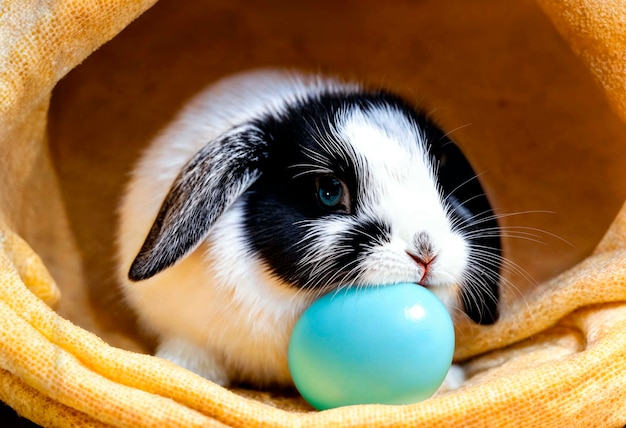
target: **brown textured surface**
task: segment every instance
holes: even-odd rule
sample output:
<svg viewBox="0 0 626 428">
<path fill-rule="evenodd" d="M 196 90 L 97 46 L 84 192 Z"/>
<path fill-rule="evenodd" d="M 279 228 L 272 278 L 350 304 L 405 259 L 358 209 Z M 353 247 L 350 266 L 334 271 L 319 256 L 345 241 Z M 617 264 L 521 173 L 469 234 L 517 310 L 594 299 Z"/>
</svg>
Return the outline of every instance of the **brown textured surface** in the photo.
<svg viewBox="0 0 626 428">
<path fill-rule="evenodd" d="M 73 0 L 53 3 L 6 1 L 0 19 L 0 148 L 3 154 L 0 172 L 0 398 L 29 418 L 47 426 L 198 426 L 225 425 L 245 426 L 350 425 L 411 426 L 623 426 L 626 421 L 626 334 L 626 266 L 626 209 L 591 255 L 626 198 L 626 127 L 619 117 L 625 118 L 624 2 L 575 0 L 561 2 L 516 0 L 508 2 L 478 1 L 318 2 L 160 1 L 131 24 L 152 2 Z M 110 278 L 114 207 L 128 169 L 142 145 L 199 89 L 224 74 L 260 66 L 287 66 L 353 77 L 398 91 L 433 113 L 466 151 L 500 212 L 549 211 L 502 218 L 505 226 L 538 228 L 541 243 L 519 239 L 506 239 L 506 255 L 535 279 L 510 270 L 502 321 L 493 327 L 459 326 L 457 355 L 472 376 L 462 388 L 413 406 L 358 406 L 317 413 L 292 394 L 222 389 L 164 361 L 119 349 L 145 350 L 117 298 Z M 61 295 L 30 246 L 39 254 L 61 290 Z"/>
<path fill-rule="evenodd" d="M 51 149 L 74 234 L 83 256 L 84 272 L 100 302 L 110 289 L 111 230 L 114 219 L 113 210 L 126 174 L 140 147 L 147 142 L 187 99 L 209 83 L 226 74 L 260 66 L 283 66 L 322 71 L 393 88 L 434 114 L 461 144 L 478 170 L 497 208 L 503 213 L 542 211 L 503 218 L 505 226 L 537 228 L 541 243 L 520 239 L 507 241 L 508 257 L 529 272 L 536 284 L 550 278 L 589 254 L 605 231 L 626 196 L 626 183 L 623 179 L 626 158 L 619 156 L 626 141 L 623 124 L 616 116 L 586 68 L 577 59 L 533 1 L 479 2 L 469 9 L 460 2 L 399 1 L 388 4 L 343 2 L 324 7 L 320 2 L 302 2 L 291 6 L 278 2 L 243 7 L 236 2 L 163 2 L 159 3 L 78 67 L 56 87 L 52 101 L 50 128 Z M 530 281 L 512 274 L 515 289 L 509 290 L 515 299 L 534 285 Z"/>
<path fill-rule="evenodd" d="M 597 81 L 602 85 L 614 107 L 623 119 L 626 119 L 626 62 L 625 58 L 626 48 L 626 1 L 622 0 L 605 1 L 583 0 L 538 0 L 538 4 L 543 8 L 550 17 L 559 31 L 568 41 L 573 50 L 578 54 L 589 67 Z"/>
</svg>

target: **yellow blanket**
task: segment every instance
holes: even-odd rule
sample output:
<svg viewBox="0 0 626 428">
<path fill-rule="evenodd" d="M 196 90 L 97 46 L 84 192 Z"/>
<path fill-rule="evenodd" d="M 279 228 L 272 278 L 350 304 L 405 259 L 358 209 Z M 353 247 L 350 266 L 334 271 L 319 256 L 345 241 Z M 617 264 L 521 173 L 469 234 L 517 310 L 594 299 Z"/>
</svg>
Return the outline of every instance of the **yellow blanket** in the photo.
<svg viewBox="0 0 626 428">
<path fill-rule="evenodd" d="M 297 6 L 272 1 L 263 7 L 247 2 L 129 1 L 72 0 L 47 2 L 7 0 L 0 5 L 0 373 L 0 398 L 22 415 L 44 426 L 361 426 L 559 426 L 622 427 L 626 422 L 626 207 L 619 210 L 626 196 L 626 166 L 621 149 L 626 137 L 626 3 L 617 0 L 437 2 L 343 2 L 305 2 Z M 509 271 L 501 322 L 489 327 L 459 325 L 456 358 L 471 376 L 463 387 L 411 406 L 356 406 L 321 412 L 311 411 L 299 398 L 266 392 L 224 389 L 143 351 L 146 345 L 114 307 L 107 270 L 116 194 L 143 141 L 159 127 L 183 100 L 210 80 L 235 70 L 264 65 L 294 66 L 367 77 L 411 96 L 440 113 L 444 126 L 474 125 L 455 131 L 456 138 L 479 168 L 497 168 L 483 176 L 497 206 L 510 211 L 548 207 L 566 209 L 565 215 L 530 215 L 509 226 L 529 224 L 569 240 L 571 247 L 542 235 L 548 246 L 507 240 L 504 251 L 538 280 L 534 286 L 517 270 Z"/>
</svg>

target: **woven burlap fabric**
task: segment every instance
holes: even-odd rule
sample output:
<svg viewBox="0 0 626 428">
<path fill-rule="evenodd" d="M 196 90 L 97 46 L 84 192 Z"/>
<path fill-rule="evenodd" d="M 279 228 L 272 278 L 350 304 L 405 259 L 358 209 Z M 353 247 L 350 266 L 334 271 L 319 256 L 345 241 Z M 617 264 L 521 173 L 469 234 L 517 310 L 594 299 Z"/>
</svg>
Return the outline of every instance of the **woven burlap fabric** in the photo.
<svg viewBox="0 0 626 428">
<path fill-rule="evenodd" d="M 322 412 L 311 411 L 297 398 L 253 391 L 230 391 L 217 386 L 167 362 L 107 344 L 143 350 L 123 333 L 112 332 L 111 321 L 103 321 L 88 289 L 91 272 L 99 266 L 83 245 L 86 236 L 103 227 L 98 212 L 88 216 L 83 205 L 68 196 L 82 184 L 100 163 L 110 162 L 122 171 L 129 155 L 109 149 L 109 159 L 88 147 L 85 142 L 105 143 L 96 135 L 82 133 L 100 113 L 106 120 L 122 115 L 107 102 L 111 88 L 99 87 L 109 74 L 139 89 L 142 70 L 114 71 L 129 65 L 123 60 L 141 54 L 149 35 L 161 41 L 175 39 L 171 34 L 182 33 L 182 39 L 158 47 L 169 55 L 191 42 L 183 24 L 164 25 L 154 17 L 181 14 L 182 3 L 163 0 L 121 34 L 116 35 L 154 2 L 94 1 L 36 2 L 4 1 L 0 18 L 1 102 L 0 239 L 0 398 L 26 417 L 45 426 L 362 426 L 623 426 L 626 422 L 626 291 L 626 208 L 620 212 L 598 245 L 599 238 L 623 201 L 623 181 L 618 183 L 620 146 L 606 142 L 619 139 L 624 128 L 603 103 L 601 92 L 591 82 L 595 78 L 620 116 L 624 115 L 624 39 L 619 37 L 626 10 L 621 2 L 539 2 L 569 45 L 552 35 L 537 5 L 520 0 L 503 6 L 465 8 L 462 2 L 451 2 L 452 12 L 482 27 L 489 21 L 494 32 L 512 25 L 538 24 L 537 44 L 547 46 L 541 69 L 527 68 L 521 62 L 534 60 L 523 51 L 537 45 L 521 43 L 519 68 L 511 67 L 504 81 L 516 79 L 514 71 L 531 74 L 529 81 L 545 79 L 553 69 L 558 75 L 551 86 L 559 88 L 559 80 L 576 82 L 571 99 L 546 87 L 545 105 L 558 96 L 575 104 L 580 95 L 593 108 L 585 112 L 599 128 L 584 128 L 580 118 L 551 116 L 541 123 L 548 131 L 553 120 L 569 126 L 577 136 L 598 137 L 598 141 L 571 141 L 566 156 L 597 159 L 596 152 L 615 162 L 602 165 L 605 175 L 598 180 L 590 169 L 566 171 L 585 205 L 573 217 L 587 216 L 598 223 L 566 235 L 576 247 L 568 253 L 537 261 L 523 247 L 511 248 L 519 263 L 530 260 L 541 283 L 507 293 L 501 321 L 493 327 L 459 326 L 456 356 L 471 376 L 462 388 L 411 406 L 357 406 Z M 347 73 L 382 67 L 379 63 L 350 61 L 337 52 L 333 63 L 311 48 L 297 24 L 292 45 L 281 39 L 277 42 L 284 65 L 291 64 L 291 50 L 318 57 L 329 68 Z M 388 12 L 415 22 L 418 12 L 428 20 L 445 20 L 438 2 L 423 2 L 424 10 L 407 3 Z M 219 30 L 225 32 L 240 20 L 251 23 L 262 11 L 245 11 L 245 4 L 214 6 L 229 23 Z M 506 185 L 497 180 L 486 182 L 502 205 L 510 205 L 506 190 L 516 198 L 533 192 L 515 181 Z M 429 96 L 440 95 L 457 107 L 473 97 L 471 93 L 454 100 L 433 77 Z M 417 85 L 411 66 L 391 75 L 389 84 L 402 90 L 403 80 Z M 367 1 L 356 15 L 385 18 L 383 11 Z M 398 25 L 384 32 L 419 44 L 420 40 L 402 32 L 414 27 Z M 121 105 L 137 108 L 133 93 L 120 83 Z M 105 125 L 131 134 L 142 125 L 132 114 L 135 128 L 123 127 L 124 119 Z M 224 56 L 231 48 L 209 38 L 208 47 Z M 524 126 L 516 123 L 497 125 L 504 136 Z M 500 103 L 523 100 L 524 93 L 503 95 Z M 458 133 L 461 142 L 477 137 L 469 129 Z M 540 147 L 530 145 L 518 152 L 545 153 Z M 479 90 L 476 97 L 499 82 L 495 78 Z M 513 148 L 531 137 L 511 137 Z M 581 60 L 579 69 L 568 51 L 570 46 Z M 556 177 L 545 171 L 546 190 Z M 265 64 L 246 51 L 252 65 Z M 495 56 L 483 70 L 497 69 Z M 246 31 L 239 27 L 231 36 L 235 40 Z M 113 37 L 113 41 L 91 56 L 92 52 Z M 201 8 L 200 3 L 185 2 L 185 7 Z M 104 174 L 101 182 L 121 180 Z M 342 19 L 349 34 L 351 28 L 346 14 Z M 68 120 L 75 111 L 90 113 Z M 449 47 L 464 41 L 451 37 Z M 103 195 L 97 187 L 83 191 Z M 586 180 L 599 187 L 590 192 Z M 432 57 L 447 57 L 443 49 Z M 199 60 L 186 56 L 192 67 Z M 372 40 L 358 46 L 377 46 Z M 355 28 L 371 28 L 355 21 Z M 393 52 L 388 53 L 389 64 L 394 62 Z M 86 63 L 70 73 L 83 59 Z M 79 102 L 88 99 L 88 109 Z M 591 255 L 584 250 L 596 247 Z"/>
<path fill-rule="evenodd" d="M 38 258 L 23 241 L 4 228 L 3 240 L 1 313 L 2 345 L 0 349 L 0 397 L 28 417 L 47 426 L 219 426 L 223 425 L 248 426 L 265 425 L 274 426 L 367 425 L 392 426 L 494 426 L 522 424 L 526 426 L 619 426 L 624 423 L 626 407 L 622 389 L 626 381 L 626 334 L 626 303 L 603 304 L 581 309 L 540 333 L 531 341 L 477 358 L 467 367 L 486 374 L 459 390 L 413 406 L 358 406 L 319 413 L 291 412 L 236 395 L 162 360 L 110 347 L 97 337 L 61 318 L 33 293 L 52 303 L 56 295 L 55 287 Z M 626 247 L 615 248 L 611 240 L 626 236 L 626 213 L 625 209 L 596 254 L 585 263 L 555 280 L 567 298 L 555 300 L 570 311 L 595 301 L 625 300 L 626 293 Z M 505 317 L 504 327 L 532 318 L 546 325 L 554 324 L 553 295 L 548 293 L 535 301 L 530 301 L 527 310 Z M 500 340 L 502 331 L 495 329 L 485 342 Z M 597 286 L 609 289 L 607 293 L 598 293 Z"/>
<path fill-rule="evenodd" d="M 573 49 L 587 64 L 597 80 L 604 88 L 615 108 L 622 118 L 626 118 L 626 62 L 623 55 L 626 50 L 626 16 L 624 12 L 626 8 L 626 1 L 610 1 L 606 2 L 586 0 L 562 1 L 539 0 L 538 4 L 543 8 L 553 21 L 558 29 L 568 41 Z"/>
</svg>

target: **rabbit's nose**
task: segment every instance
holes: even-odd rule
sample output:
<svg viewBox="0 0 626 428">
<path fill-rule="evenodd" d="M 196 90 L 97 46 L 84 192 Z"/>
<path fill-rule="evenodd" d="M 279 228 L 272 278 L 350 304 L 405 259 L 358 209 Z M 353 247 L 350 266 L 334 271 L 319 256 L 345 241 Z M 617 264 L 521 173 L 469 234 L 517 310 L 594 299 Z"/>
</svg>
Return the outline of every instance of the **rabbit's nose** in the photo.
<svg viewBox="0 0 626 428">
<path fill-rule="evenodd" d="M 406 250 L 407 255 L 418 265 L 421 271 L 421 277 L 418 283 L 423 284 L 426 280 L 428 276 L 429 272 L 429 268 L 436 256 L 431 253 L 418 253 L 410 250 Z"/>
</svg>

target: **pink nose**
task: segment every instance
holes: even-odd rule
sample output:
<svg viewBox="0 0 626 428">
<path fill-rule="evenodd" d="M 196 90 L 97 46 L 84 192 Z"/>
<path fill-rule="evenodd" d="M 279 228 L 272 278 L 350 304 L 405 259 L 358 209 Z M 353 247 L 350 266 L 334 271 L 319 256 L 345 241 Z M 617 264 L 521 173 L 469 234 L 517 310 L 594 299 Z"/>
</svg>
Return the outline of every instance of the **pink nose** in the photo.
<svg viewBox="0 0 626 428">
<path fill-rule="evenodd" d="M 421 270 L 421 277 L 418 283 L 421 284 L 426 281 L 429 271 L 429 267 L 435 257 L 429 256 L 425 257 L 414 253 L 409 251 L 405 251 L 409 256 L 418 266 Z"/>
</svg>

